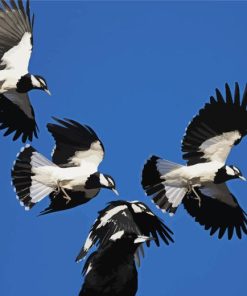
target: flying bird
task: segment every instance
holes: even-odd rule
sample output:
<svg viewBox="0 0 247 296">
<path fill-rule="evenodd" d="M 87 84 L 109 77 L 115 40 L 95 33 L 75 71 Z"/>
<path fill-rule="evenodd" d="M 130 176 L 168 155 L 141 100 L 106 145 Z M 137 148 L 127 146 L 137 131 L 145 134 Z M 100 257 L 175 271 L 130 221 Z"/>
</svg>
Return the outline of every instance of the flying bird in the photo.
<svg viewBox="0 0 247 296">
<path fill-rule="evenodd" d="M 111 176 L 98 172 L 98 167 L 104 156 L 104 148 L 102 143 L 94 131 L 88 126 L 69 119 L 62 120 L 54 118 L 58 124 L 47 123 L 48 130 L 52 135 L 55 140 L 55 146 L 52 153 L 52 161 L 49 160 L 29 145 L 23 147 L 17 157 L 12 170 L 12 182 L 21 205 L 27 210 L 31 208 L 50 194 L 50 205 L 40 214 L 45 214 L 72 208 L 88 202 L 98 194 L 101 188 L 105 188 L 110 189 L 117 194 L 115 182 Z"/>
<path fill-rule="evenodd" d="M 142 185 L 147 195 L 152 196 L 152 200 L 162 211 L 174 214 L 181 203 L 183 203 L 185 208 L 195 219 L 195 221 L 204 226 L 206 230 L 210 230 L 211 236 L 218 231 L 218 238 L 222 238 L 228 232 L 228 239 L 233 238 L 234 228 L 238 238 L 241 238 L 243 233 L 247 234 L 247 219 L 246 214 L 226 184 L 227 180 L 238 179 L 245 180 L 239 168 L 233 165 L 227 165 L 226 160 L 233 146 L 237 145 L 247 133 L 247 86 L 241 100 L 239 86 L 236 82 L 234 96 L 231 92 L 227 83 L 225 86 L 225 99 L 219 90 L 216 88 L 216 96 L 210 98 L 210 102 L 206 104 L 192 120 L 188 126 L 182 141 L 182 147 L 183 157 L 187 162 L 187 166 L 174 163 L 156 156 L 152 156 L 146 163 L 143 169 L 142 176 Z"/>
<path fill-rule="evenodd" d="M 91 254 L 88 258 L 83 268 L 84 280 L 79 296 L 135 296 L 138 288 L 138 275 L 134 259 L 135 250 L 142 245 L 142 243 L 150 241 L 152 238 L 145 236 L 137 235 L 134 231 L 134 233 L 122 231 L 118 231 L 109 237 L 104 247 L 100 247 L 97 251 Z"/>
<path fill-rule="evenodd" d="M 130 202 L 121 200 L 109 202 L 107 207 L 100 211 L 98 216 L 83 246 L 76 259 L 77 262 L 83 259 L 94 245 L 99 245 L 102 249 L 107 244 L 110 238 L 120 232 L 126 233 L 131 232 L 137 235 L 152 236 L 157 246 L 159 246 L 159 236 L 167 245 L 171 242 L 173 242 L 173 237 L 172 239 L 173 232 L 152 212 L 148 206 L 141 202 L 135 201 Z M 143 253 L 143 249 L 139 247 L 135 253 L 135 258 L 138 265 L 140 264 L 140 253 Z M 147 243 L 149 247 L 149 241 Z"/>
<path fill-rule="evenodd" d="M 28 140 L 32 141 L 33 136 L 37 137 L 37 131 L 38 131 L 33 108 L 30 102 L 28 92 L 33 89 L 40 89 L 50 94 L 47 84 L 44 78 L 38 75 L 34 75 L 30 74 L 28 68 L 33 46 L 33 35 L 34 15 L 30 15 L 30 4 L 28 0 L 25 8 L 21 0 L 16 3 L 14 0 L 11 0 L 9 4 L 5 1 L 1 0 L 0 13 L 0 129 L 6 129 L 4 137 L 14 132 L 13 140 L 17 140 L 21 135 L 23 143 Z"/>
</svg>

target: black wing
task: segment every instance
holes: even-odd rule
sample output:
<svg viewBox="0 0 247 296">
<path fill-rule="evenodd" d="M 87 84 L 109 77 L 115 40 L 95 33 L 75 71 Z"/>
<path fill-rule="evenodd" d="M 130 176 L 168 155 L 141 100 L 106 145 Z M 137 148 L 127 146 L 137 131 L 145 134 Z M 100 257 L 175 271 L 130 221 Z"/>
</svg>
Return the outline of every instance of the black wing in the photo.
<svg viewBox="0 0 247 296">
<path fill-rule="evenodd" d="M 150 233 L 155 239 L 157 245 L 159 245 L 158 234 L 167 245 L 169 241 L 173 241 L 170 234 L 172 234 L 171 230 L 163 224 L 163 222 L 157 217 L 154 214 L 145 204 L 138 202 L 116 201 L 110 203 L 106 208 L 99 212 L 99 215 L 96 221 L 92 227 L 90 232 L 84 245 L 76 259 L 77 262 L 84 258 L 90 249 L 94 245 L 98 245 L 103 248 L 107 242 L 112 235 L 117 232 L 120 231 L 135 233 L 139 235 L 144 235 L 149 236 Z"/>
<path fill-rule="evenodd" d="M 205 190 L 201 189 L 197 189 L 197 193 L 198 193 L 201 199 L 201 205 L 199 206 L 199 201 L 191 196 L 184 197 L 183 202 L 185 208 L 191 216 L 195 218 L 195 221 L 204 226 L 206 230 L 210 230 L 210 235 L 215 234 L 218 230 L 218 238 L 221 239 L 227 232 L 229 241 L 233 237 L 234 229 L 239 239 L 241 239 L 243 233 L 247 234 L 247 217 L 245 212 L 241 208 L 238 203 L 236 199 L 228 190 L 225 184 L 222 184 L 220 188 L 214 190 L 214 188 L 209 188 Z M 219 186 L 218 184 L 213 186 Z"/>
<path fill-rule="evenodd" d="M 6 1 L 1 0 L 0 13 L 0 70 L 4 69 L 5 67 L 17 69 L 22 73 L 27 72 L 29 61 L 30 59 L 33 41 L 33 34 L 32 36 L 33 28 L 34 16 L 31 17 L 30 12 L 30 4 L 29 0 L 26 3 L 26 7 L 24 7 L 23 2 L 20 0 L 16 3 L 14 0 L 10 0 L 8 5 Z M 27 33 L 26 40 L 24 34 Z M 12 50 L 13 46 L 16 48 Z"/>
<path fill-rule="evenodd" d="M 51 133 L 55 141 L 55 147 L 53 152 L 52 157 L 53 162 L 60 166 L 66 167 L 75 166 L 84 166 L 89 168 L 93 172 L 97 171 L 97 167 L 103 159 L 104 155 L 104 148 L 102 143 L 99 139 L 95 132 L 88 126 L 79 124 L 78 122 L 68 119 L 62 120 L 55 118 L 54 119 L 61 125 L 48 123 L 47 125 L 48 131 Z"/>
<path fill-rule="evenodd" d="M 171 236 L 173 233 L 163 222 L 160 218 L 156 216 L 146 204 L 136 201 L 138 202 L 131 202 L 131 209 L 134 213 L 133 214 L 133 218 L 135 222 L 138 226 L 142 235 L 149 236 L 150 236 L 154 238 L 157 246 L 161 245 L 160 244 L 159 241 L 159 237 L 167 244 L 169 244 L 169 242 L 173 242 L 173 240 Z M 147 241 L 148 246 L 149 245 L 150 241 Z"/>
<path fill-rule="evenodd" d="M 40 213 L 40 215 L 43 215 L 51 213 L 70 209 L 81 205 L 88 202 L 92 198 L 96 196 L 100 190 L 101 189 L 94 189 L 96 190 L 80 191 L 74 191 L 66 190 L 66 192 L 69 196 L 71 199 L 69 202 L 64 198 L 62 193 L 57 194 L 59 195 L 54 196 L 54 193 L 50 194 L 50 202 L 49 206 Z"/>
<path fill-rule="evenodd" d="M 219 90 L 216 88 L 216 98 L 212 97 L 210 99 L 210 103 L 208 103 L 200 110 L 198 115 L 193 118 L 188 127 L 182 142 L 182 146 L 183 158 L 188 161 L 188 165 L 216 160 L 225 163 L 227 157 L 231 150 L 232 146 L 238 144 L 247 132 L 247 112 L 246 108 L 247 104 L 247 89 L 246 87 L 241 102 L 240 98 L 239 87 L 236 82 L 234 96 L 232 96 L 228 83 L 225 85 L 226 93 L 226 97 L 225 101 Z"/>
<path fill-rule="evenodd" d="M 22 135 L 22 141 L 26 142 L 27 140 L 32 141 L 34 135 L 37 139 L 37 134 L 38 128 L 35 120 L 35 116 L 34 111 L 29 99 L 28 94 L 24 93 L 25 94 L 21 94 L 14 92 L 9 92 L 4 94 L 0 94 L 0 130 L 7 129 L 4 134 L 4 136 L 8 136 L 10 134 L 14 132 L 13 141 L 17 140 Z"/>
</svg>

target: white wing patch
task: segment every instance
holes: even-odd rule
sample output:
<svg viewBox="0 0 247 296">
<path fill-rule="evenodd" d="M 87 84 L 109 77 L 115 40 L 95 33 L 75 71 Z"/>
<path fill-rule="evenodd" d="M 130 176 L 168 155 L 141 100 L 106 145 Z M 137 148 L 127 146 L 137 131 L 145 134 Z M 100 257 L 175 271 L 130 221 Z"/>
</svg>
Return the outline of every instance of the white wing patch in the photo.
<svg viewBox="0 0 247 296">
<path fill-rule="evenodd" d="M 90 232 L 88 236 L 84 245 L 84 249 L 86 252 L 92 247 L 93 243 L 93 242 L 91 238 L 92 232 Z"/>
<path fill-rule="evenodd" d="M 103 226 L 105 226 L 112 217 L 121 211 L 122 211 L 128 208 L 127 205 L 121 205 L 123 206 L 118 206 L 106 212 L 104 216 L 100 218 L 100 223 L 97 227 L 96 229 L 98 229 Z"/>
<path fill-rule="evenodd" d="M 136 204 L 131 204 L 132 208 L 135 213 L 141 213 L 145 211 L 145 210 L 138 205 Z"/>
<path fill-rule="evenodd" d="M 204 153 L 203 157 L 209 160 L 213 161 L 217 161 L 223 163 L 225 163 L 226 159 L 229 154 L 231 149 L 235 142 L 237 140 L 241 139 L 241 135 L 240 135 L 239 131 L 230 131 L 232 132 L 227 132 L 209 139 L 202 143 L 200 147 L 199 146 L 200 151 Z"/>
<path fill-rule="evenodd" d="M 6 70 L 11 70 L 9 69 L 15 70 L 16 74 L 23 75 L 27 73 L 28 73 L 28 68 L 29 62 L 31 55 L 32 49 L 31 38 L 32 36 L 30 32 L 25 32 L 20 42 L 4 54 L 1 61 L 1 65 L 6 65 Z"/>
<path fill-rule="evenodd" d="M 86 276 L 92 269 L 92 263 L 90 263 L 85 273 Z"/>
<path fill-rule="evenodd" d="M 119 231 L 112 235 L 109 240 L 116 241 L 116 240 L 121 238 L 124 234 L 124 233 L 123 229 L 122 231 Z"/>
<path fill-rule="evenodd" d="M 74 156 L 69 159 L 69 164 L 74 164 L 72 165 L 83 167 L 84 170 L 88 170 L 88 172 L 96 172 L 98 168 L 98 166 L 103 159 L 104 153 L 102 149 L 102 147 L 99 141 L 94 141 L 91 145 L 89 150 L 76 152 Z"/>
</svg>

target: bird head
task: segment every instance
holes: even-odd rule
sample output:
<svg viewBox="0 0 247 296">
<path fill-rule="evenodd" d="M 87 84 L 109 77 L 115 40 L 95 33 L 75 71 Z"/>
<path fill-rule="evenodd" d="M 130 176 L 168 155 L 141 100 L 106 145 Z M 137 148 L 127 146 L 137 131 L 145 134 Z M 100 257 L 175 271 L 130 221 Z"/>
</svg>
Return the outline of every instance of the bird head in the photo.
<svg viewBox="0 0 247 296">
<path fill-rule="evenodd" d="M 228 166 L 229 165 L 224 165 L 226 166 L 221 167 L 216 173 L 214 181 L 214 183 L 218 184 L 223 183 L 227 181 L 232 179 L 236 179 L 238 178 L 242 180 L 246 181 L 245 177 L 242 174 L 240 170 L 236 167 L 232 165 Z"/>
<path fill-rule="evenodd" d="M 226 171 L 228 176 L 232 176 L 233 180 L 234 178 L 238 178 L 244 181 L 246 181 L 246 179 L 242 174 L 240 170 L 236 167 L 232 165 L 228 166 L 226 166 Z"/>
<path fill-rule="evenodd" d="M 106 188 L 111 190 L 117 195 L 119 195 L 118 191 L 116 189 L 116 185 L 114 180 L 111 176 L 104 174 L 100 173 L 99 176 L 99 180 L 101 187 Z"/>
<path fill-rule="evenodd" d="M 50 90 L 49 92 L 48 86 L 46 80 L 42 77 L 38 75 L 31 75 L 31 81 L 33 90 L 34 89 L 39 89 L 44 91 L 50 95 L 51 95 Z"/>
<path fill-rule="evenodd" d="M 102 188 L 106 188 L 111 190 L 117 195 L 119 195 L 117 190 L 116 189 L 116 185 L 114 180 L 111 176 L 97 172 L 95 173 L 90 175 L 87 180 L 85 184 L 85 189 L 91 189 Z"/>
</svg>

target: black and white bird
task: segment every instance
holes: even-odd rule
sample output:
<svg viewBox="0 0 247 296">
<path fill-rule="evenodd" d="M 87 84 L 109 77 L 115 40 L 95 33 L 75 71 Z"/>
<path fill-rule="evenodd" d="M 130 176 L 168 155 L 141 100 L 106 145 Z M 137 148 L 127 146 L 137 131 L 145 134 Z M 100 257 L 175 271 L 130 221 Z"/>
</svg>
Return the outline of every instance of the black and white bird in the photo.
<svg viewBox="0 0 247 296">
<path fill-rule="evenodd" d="M 142 174 L 142 185 L 147 195 L 153 196 L 153 201 L 162 211 L 174 214 L 180 204 L 183 203 L 185 208 L 206 230 L 210 230 L 210 234 L 212 235 L 219 230 L 218 237 L 222 238 L 225 233 L 228 232 L 228 238 L 231 239 L 235 230 L 238 237 L 241 238 L 243 233 L 247 234 L 247 218 L 246 214 L 239 205 L 237 200 L 230 191 L 225 183 L 229 180 L 236 179 L 245 180 L 240 170 L 236 167 L 232 165 L 226 165 L 227 158 L 233 146 L 238 144 L 247 133 L 247 86 L 245 90 L 241 101 L 240 96 L 239 87 L 236 82 L 234 95 L 233 96 L 227 83 L 225 86 L 226 94 L 225 100 L 218 89 L 216 89 L 216 97 L 211 97 L 210 102 L 205 105 L 193 119 L 189 124 L 183 139 L 182 144 L 183 159 L 187 160 L 187 166 L 176 164 L 156 156 L 152 156 L 145 165 Z"/>
<path fill-rule="evenodd" d="M 171 242 L 173 242 L 173 237 L 172 239 L 173 232 L 152 212 L 148 206 L 141 202 L 137 201 L 128 202 L 128 201 L 119 200 L 110 202 L 107 207 L 100 211 L 98 217 L 93 225 L 87 238 L 83 246 L 76 259 L 77 262 L 83 259 L 94 245 L 104 248 L 111 237 L 116 237 L 120 234 L 123 234 L 131 232 L 142 236 L 153 237 L 156 244 L 158 247 L 160 245 L 159 240 L 159 236 L 167 245 Z M 135 258 L 138 265 L 140 264 L 140 253 L 144 254 L 142 247 L 135 252 Z M 146 243 L 149 247 L 149 242 Z"/>
<path fill-rule="evenodd" d="M 48 131 L 51 133 L 55 140 L 55 146 L 52 153 L 52 161 L 49 160 L 29 145 L 23 147 L 17 157 L 12 170 L 12 182 L 21 205 L 27 210 L 31 209 L 34 205 L 42 200 L 48 195 L 50 195 L 50 205 L 40 214 L 45 214 L 75 207 L 88 202 L 98 194 L 101 188 L 105 188 L 110 189 L 117 194 L 118 193 L 115 187 L 115 182 L 112 177 L 98 172 L 98 167 L 104 156 L 104 148 L 102 143 L 94 131 L 88 126 L 69 119 L 62 120 L 54 118 L 59 124 L 47 124 Z"/>
<path fill-rule="evenodd" d="M 98 250 L 89 256 L 83 268 L 84 280 L 79 296 L 135 296 L 138 288 L 138 275 L 134 259 L 134 255 L 138 247 L 142 246 L 142 243 L 150 241 L 151 238 L 145 236 L 141 236 L 130 232 L 118 231 L 109 237 L 104 247 L 101 246 Z"/>
<path fill-rule="evenodd" d="M 28 68 L 33 46 L 33 33 L 34 17 L 30 13 L 30 5 L 29 0 L 27 0 L 25 8 L 21 0 L 17 1 L 11 0 L 9 4 L 5 1 L 1 0 L 0 15 L 0 129 L 6 129 L 4 137 L 14 132 L 13 141 L 22 136 L 22 141 L 26 142 L 27 139 L 32 141 L 33 136 L 37 137 L 37 125 L 35 119 L 34 111 L 29 99 L 28 92 L 33 89 L 39 89 L 45 91 L 50 95 L 45 79 L 38 75 L 33 75 L 29 73 Z"/>
</svg>

